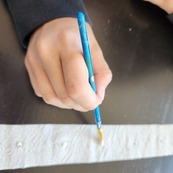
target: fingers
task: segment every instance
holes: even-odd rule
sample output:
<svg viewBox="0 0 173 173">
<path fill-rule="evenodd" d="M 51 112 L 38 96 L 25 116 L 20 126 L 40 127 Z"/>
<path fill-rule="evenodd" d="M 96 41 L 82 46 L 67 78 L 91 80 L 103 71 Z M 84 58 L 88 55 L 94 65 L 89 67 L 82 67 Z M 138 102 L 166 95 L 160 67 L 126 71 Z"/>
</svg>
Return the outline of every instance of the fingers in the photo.
<svg viewBox="0 0 173 173">
<path fill-rule="evenodd" d="M 89 41 L 91 54 L 93 66 L 95 82 L 96 83 L 97 93 L 99 97 L 103 100 L 104 98 L 106 88 L 111 81 L 112 79 L 112 73 L 104 57 L 101 49 L 92 31 L 90 26 L 88 24 L 87 26 L 87 30 L 88 30 L 90 34 Z"/>
<path fill-rule="evenodd" d="M 62 108 L 70 109 L 70 107 L 66 105 L 63 104 L 58 98 L 54 90 L 46 73 L 39 61 L 38 62 L 37 57 L 32 57 L 26 56 L 26 58 L 25 62 L 31 81 L 31 83 L 33 87 L 36 94 L 37 95 L 41 96 L 46 103 L 49 104 Z"/>
<path fill-rule="evenodd" d="M 41 94 L 37 84 L 36 78 L 34 72 L 33 74 L 33 70 L 32 70 L 29 62 L 27 58 L 25 58 L 25 64 L 27 71 L 28 71 L 30 80 L 35 93 L 38 97 L 41 97 Z"/>
<path fill-rule="evenodd" d="M 63 59 L 63 63 L 61 67 L 61 61 L 56 61 L 56 62 L 48 60 L 48 61 L 43 63 L 43 61 L 39 62 L 37 58 L 26 58 L 25 62 L 31 81 L 33 87 L 35 91 L 36 95 L 41 96 L 46 103 L 62 108 L 73 109 L 81 111 L 85 111 L 92 110 L 101 103 L 102 100 L 95 94 L 90 85 L 88 81 L 88 71 L 84 61 L 83 57 L 80 53 L 79 55 L 71 55 L 71 59 L 69 61 L 69 56 L 65 56 Z M 63 65 L 63 71 L 61 70 Z"/>
<path fill-rule="evenodd" d="M 50 81 L 51 85 L 53 88 L 57 96 L 57 97 L 61 102 L 62 103 L 70 108 L 72 108 L 76 110 L 82 111 L 86 111 L 83 107 L 79 106 L 81 105 L 77 103 L 76 102 L 69 94 L 66 88 L 63 71 L 64 71 L 62 67 L 61 60 L 60 58 L 55 57 L 53 58 L 42 58 L 42 63 L 43 67 L 45 70 Z M 43 54 L 42 56 L 44 56 Z"/>
<path fill-rule="evenodd" d="M 102 99 L 103 100 L 105 95 L 105 91 L 109 83 L 111 82 L 112 78 L 112 73 L 108 65 L 105 60 L 102 52 L 99 46 L 96 43 L 96 46 L 93 46 L 91 50 L 91 54 L 93 63 L 94 75 L 97 89 L 97 93 Z"/>
<path fill-rule="evenodd" d="M 95 94 L 88 81 L 88 71 L 82 54 L 80 52 L 72 54 L 74 53 L 67 54 L 69 53 L 63 53 L 63 58 L 62 65 L 64 73 L 64 77 L 67 90 L 68 93 L 72 99 L 82 107 L 87 110 L 92 110 L 102 102 L 102 100 Z"/>
</svg>

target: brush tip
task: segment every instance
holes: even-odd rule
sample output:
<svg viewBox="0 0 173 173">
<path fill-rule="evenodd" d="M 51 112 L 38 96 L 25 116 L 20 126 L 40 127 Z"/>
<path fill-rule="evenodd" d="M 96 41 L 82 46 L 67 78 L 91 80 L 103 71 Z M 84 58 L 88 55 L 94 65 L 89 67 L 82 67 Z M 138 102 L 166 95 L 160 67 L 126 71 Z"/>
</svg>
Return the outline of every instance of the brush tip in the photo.
<svg viewBox="0 0 173 173">
<path fill-rule="evenodd" d="M 102 129 L 98 129 L 99 139 L 100 137 L 100 142 L 102 146 L 104 145 L 103 134 Z"/>
</svg>

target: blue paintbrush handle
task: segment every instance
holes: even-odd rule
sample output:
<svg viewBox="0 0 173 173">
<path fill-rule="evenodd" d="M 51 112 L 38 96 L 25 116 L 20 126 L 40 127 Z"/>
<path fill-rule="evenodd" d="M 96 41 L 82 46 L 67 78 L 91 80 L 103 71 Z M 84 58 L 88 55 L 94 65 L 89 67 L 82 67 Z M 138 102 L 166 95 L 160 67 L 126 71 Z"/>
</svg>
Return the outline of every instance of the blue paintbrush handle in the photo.
<svg viewBox="0 0 173 173">
<path fill-rule="evenodd" d="M 85 61 L 88 69 L 89 77 L 89 82 L 93 90 L 96 92 L 96 87 L 94 79 L 94 75 L 93 70 L 91 57 L 89 44 L 88 41 L 87 28 L 86 30 L 85 18 L 84 14 L 81 12 L 80 11 L 77 15 L 78 22 L 79 28 L 81 39 L 83 51 Z M 95 120 L 97 124 L 97 128 L 101 129 L 101 123 L 100 110 L 98 106 L 94 111 L 95 119 Z"/>
</svg>

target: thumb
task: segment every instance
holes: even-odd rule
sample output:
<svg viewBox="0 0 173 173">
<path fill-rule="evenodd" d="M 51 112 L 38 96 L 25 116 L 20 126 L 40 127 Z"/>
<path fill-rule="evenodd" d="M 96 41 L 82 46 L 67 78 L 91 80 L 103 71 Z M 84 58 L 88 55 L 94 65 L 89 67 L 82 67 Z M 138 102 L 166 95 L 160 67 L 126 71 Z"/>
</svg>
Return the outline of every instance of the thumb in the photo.
<svg viewBox="0 0 173 173">
<path fill-rule="evenodd" d="M 94 76 L 96 84 L 97 89 L 97 93 L 99 97 L 103 100 L 105 95 L 105 92 L 106 88 L 111 81 L 112 79 L 112 73 L 107 63 L 104 58 L 101 50 L 99 51 L 95 51 L 98 49 L 93 49 L 95 50 L 91 52 L 93 58 L 93 62 Z"/>
</svg>

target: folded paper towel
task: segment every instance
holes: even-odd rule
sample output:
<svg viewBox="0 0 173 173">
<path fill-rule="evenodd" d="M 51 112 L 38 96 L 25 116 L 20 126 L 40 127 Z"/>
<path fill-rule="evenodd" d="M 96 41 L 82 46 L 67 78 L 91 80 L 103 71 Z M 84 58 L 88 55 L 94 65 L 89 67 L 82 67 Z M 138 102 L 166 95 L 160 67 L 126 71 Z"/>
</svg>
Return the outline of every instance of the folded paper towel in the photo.
<svg viewBox="0 0 173 173">
<path fill-rule="evenodd" d="M 48 124 L 46 125 L 0 125 L 0 170 L 11 169 L 45 166 L 68 164 L 91 163 L 124 160 L 136 159 L 163 156 L 173 155 L 173 125 L 103 125 L 103 132 L 105 144 L 103 146 L 99 144 L 97 130 L 95 125 L 58 125 Z"/>
</svg>

